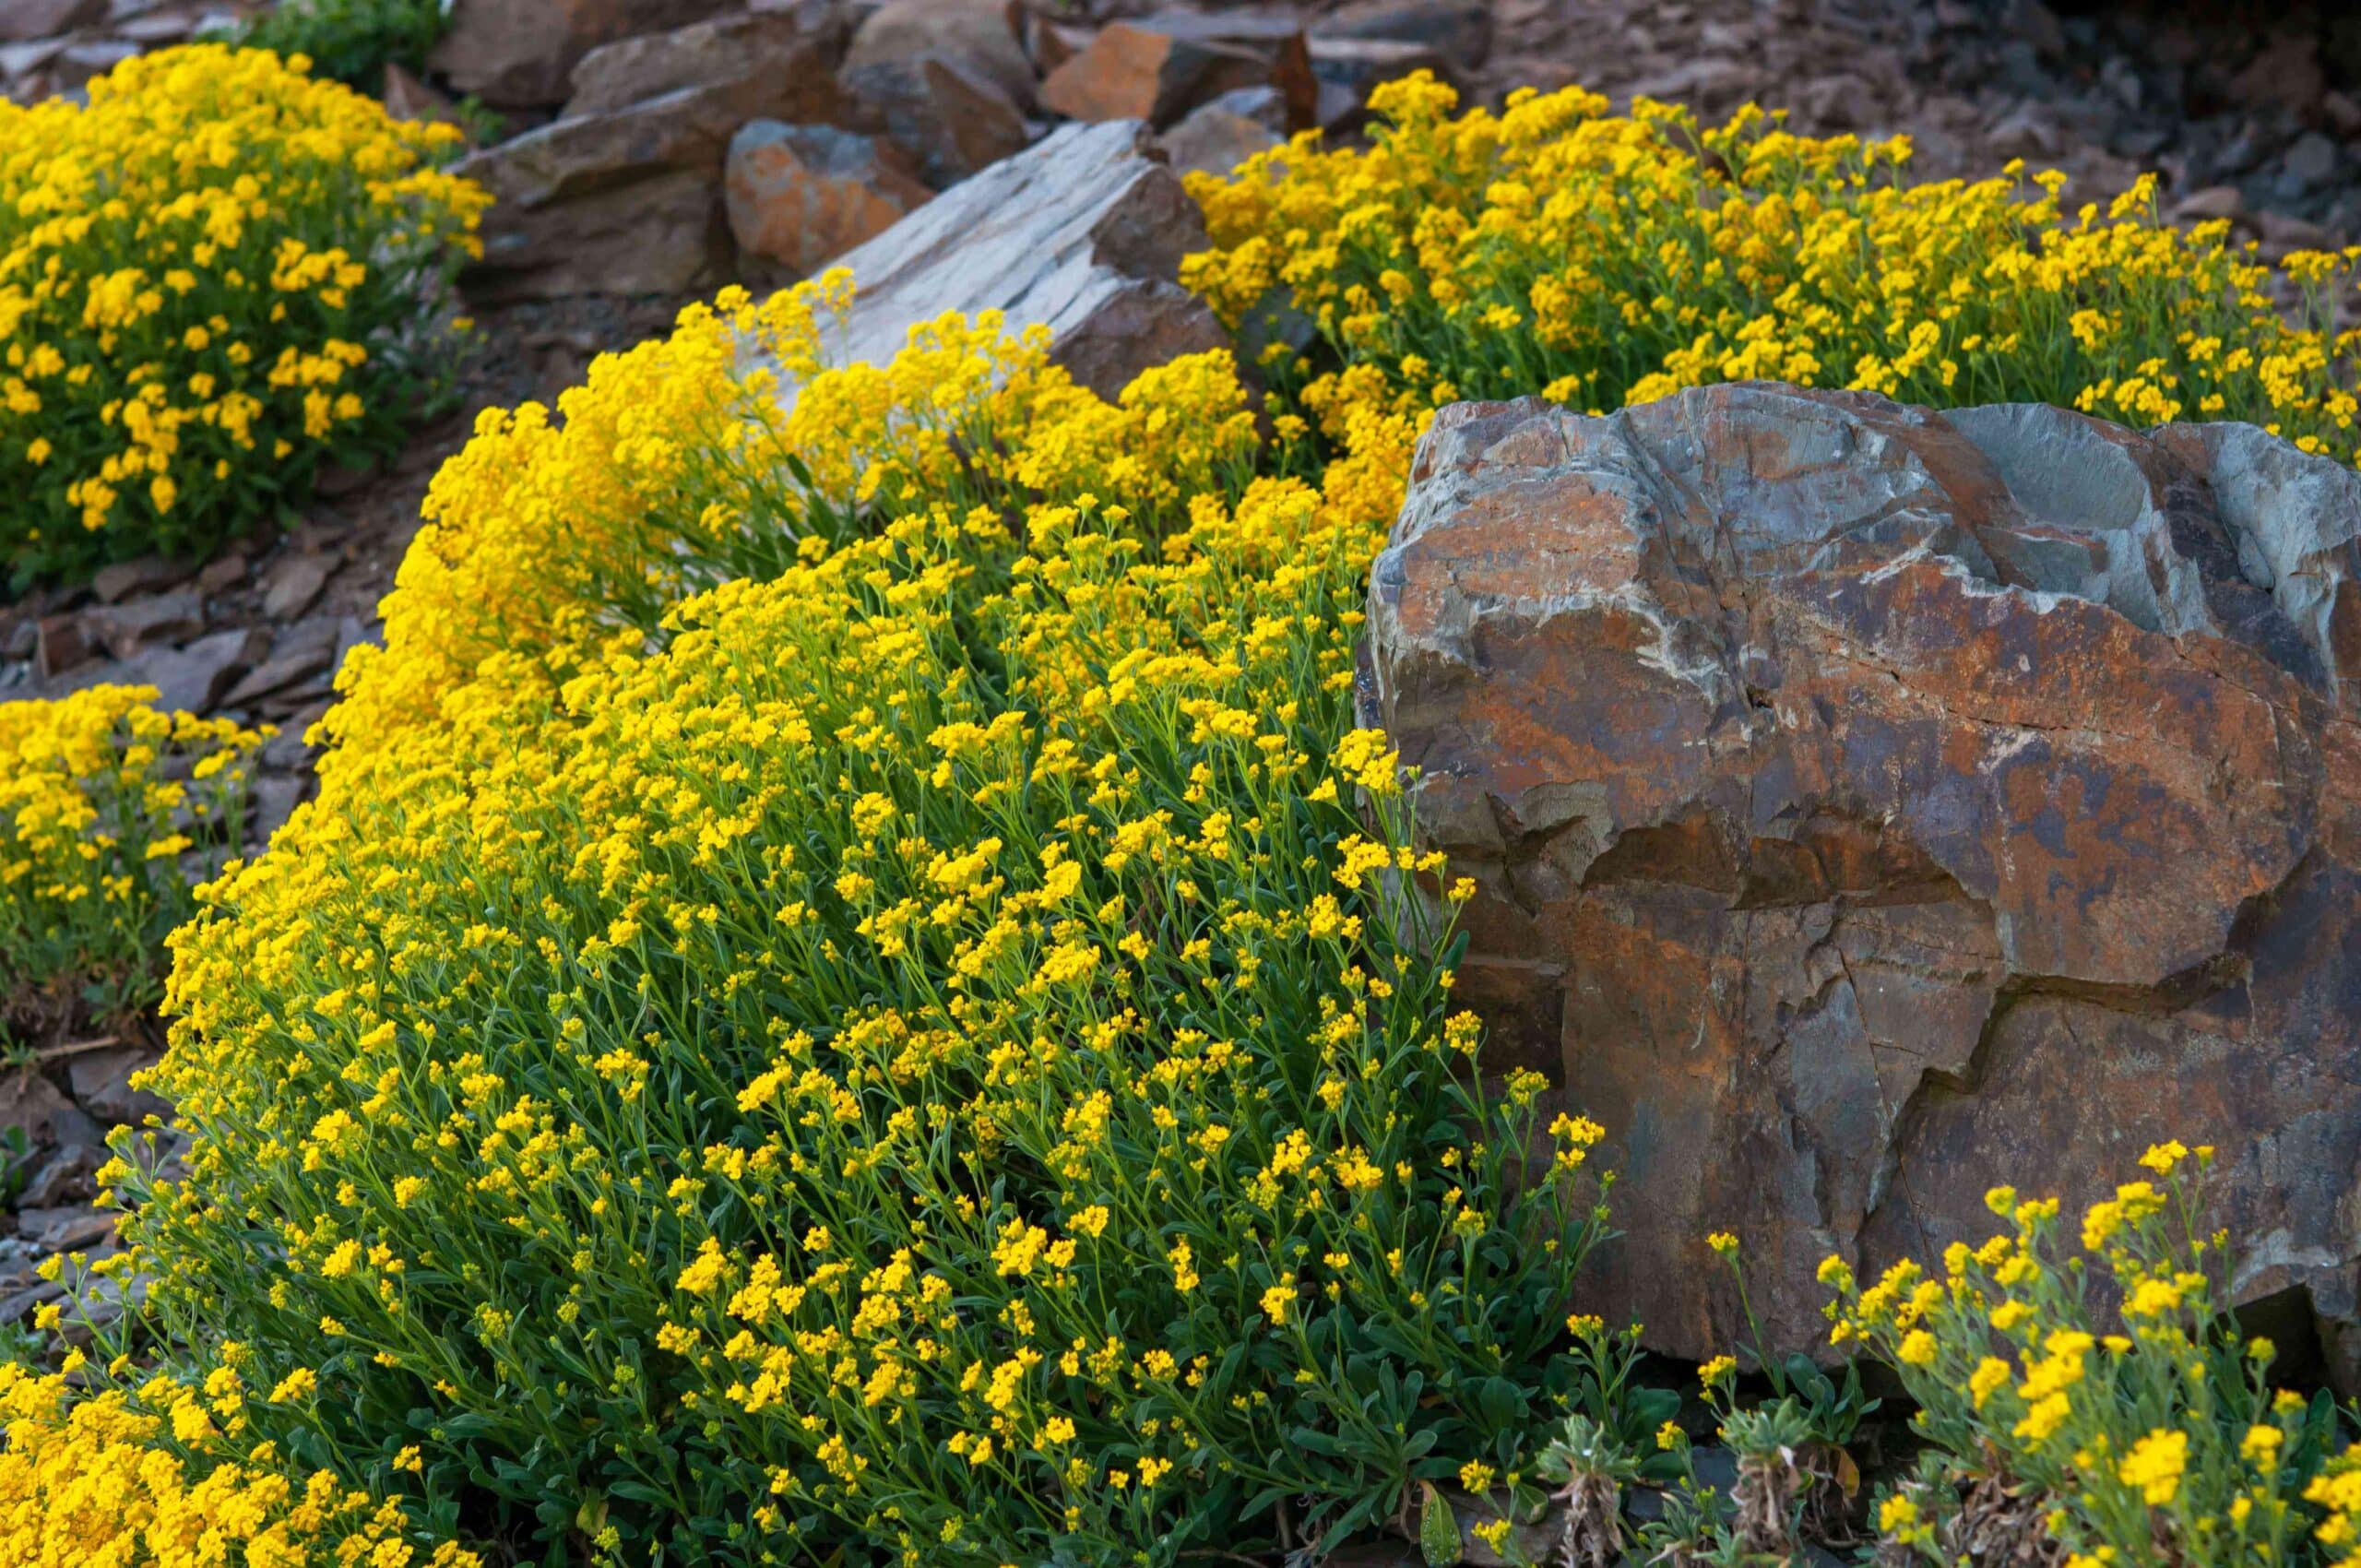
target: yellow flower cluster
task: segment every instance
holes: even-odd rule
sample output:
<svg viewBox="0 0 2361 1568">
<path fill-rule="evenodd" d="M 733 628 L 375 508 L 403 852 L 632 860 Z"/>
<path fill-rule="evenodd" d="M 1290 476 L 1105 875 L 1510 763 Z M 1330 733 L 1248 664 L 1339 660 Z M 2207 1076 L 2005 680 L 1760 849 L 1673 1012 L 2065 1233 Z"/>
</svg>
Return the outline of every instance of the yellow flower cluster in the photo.
<svg viewBox="0 0 2361 1568">
<path fill-rule="evenodd" d="M 191 867 L 210 854 L 217 865 L 239 818 L 248 757 L 267 736 L 223 722 L 157 711 L 154 689 L 99 686 L 53 701 L 0 702 L 0 1039 L 96 1023 L 125 1022 L 152 1009 L 161 992 L 160 960 L 164 934 L 194 909 Z"/>
<path fill-rule="evenodd" d="M 325 1472 L 301 1472 L 262 1450 L 243 1462 L 199 1456 L 243 1427 L 242 1385 L 234 1368 L 225 1367 L 199 1389 L 160 1379 L 135 1394 L 112 1391 L 89 1398 L 73 1398 L 66 1383 L 79 1369 L 77 1356 L 64 1373 L 44 1376 L 0 1362 L 0 1416 L 7 1440 L 0 1449 L 0 1559 L 18 1568 L 203 1568 L 231 1563 L 261 1568 L 479 1568 L 477 1556 L 448 1543 L 426 1548 L 413 1541 L 403 1506 L 348 1490 Z"/>
<path fill-rule="evenodd" d="M 303 1396 L 247 1409 L 253 1434 L 390 1490 L 397 1427 L 466 1518 L 537 1551 L 586 1532 L 611 1560 L 789 1561 L 848 1550 L 948 1564 L 1051 1560 L 1162 1562 L 1242 1527 L 1275 1488 L 1326 1529 L 1391 1511 L 1409 1466 L 1512 1465 L 1541 1401 L 1572 1274 L 1605 1228 L 1585 1170 L 1596 1123 L 1541 1115 L 1542 1078 L 1475 1075 L 1476 1022 L 1451 1008 L 1438 860 L 1411 850 L 1395 754 L 1349 719 L 1362 580 L 1403 493 L 1413 421 L 1332 398 L 1333 461 L 1296 475 L 1300 430 L 1269 451 L 1229 355 L 1183 358 L 1104 401 L 988 320 L 931 323 L 888 365 L 820 368 L 813 351 L 846 282 L 830 279 L 753 308 L 737 295 L 685 315 L 671 339 L 601 364 L 557 419 L 497 417 L 447 470 L 389 612 L 388 646 L 350 680 L 321 794 L 255 863 L 231 868 L 175 941 L 173 1048 L 157 1080 L 197 1137 L 176 1181 L 116 1161 L 132 1250 L 96 1267 L 153 1273 L 146 1328 L 193 1354 L 225 1332 L 248 1347 L 255 1386 L 303 1380 Z M 1546 1176 L 1525 1169 L 1535 1139 L 1559 1146 Z"/>
<path fill-rule="evenodd" d="M 2059 1206 L 1995 1188 L 1987 1204 L 2012 1227 L 1976 1249 L 1954 1243 L 1939 1279 L 1905 1260 L 1864 1289 L 1837 1257 L 1821 1265 L 1836 1344 L 1863 1346 L 1893 1365 L 1919 1410 L 1912 1422 L 1939 1457 L 1928 1473 L 1950 1484 L 1916 1483 L 1889 1501 L 1889 1538 L 1937 1562 L 1940 1526 L 1982 1497 L 1974 1483 L 1991 1481 L 2041 1514 L 2045 1532 L 2065 1547 L 2072 1565 L 2278 1562 L 2300 1560 L 2307 1535 L 2303 1501 L 2331 1508 L 2319 1542 L 2343 1550 L 2338 1472 L 2321 1473 L 2336 1423 L 2324 1397 L 2317 1406 L 2266 1383 L 2274 1348 L 2261 1338 L 2239 1342 L 2228 1314 L 2226 1236 L 2197 1230 L 2198 1181 L 2213 1152 L 2172 1142 L 2151 1148 L 2142 1161 L 2160 1179 L 2130 1182 L 2085 1212 L 2080 1237 L 2092 1269 L 2054 1255 Z M 2096 1316 L 2085 1276 L 2111 1280 L 2121 1303 L 2119 1332 Z M 1952 1538 L 1975 1538 L 1972 1520 Z"/>
<path fill-rule="evenodd" d="M 1235 324 L 1287 303 L 1306 314 L 1374 394 L 1406 407 L 1535 394 L 1597 412 L 1711 382 L 1754 378 L 1875 391 L 1912 403 L 2055 402 L 2137 425 L 2183 418 L 2250 420 L 2343 458 L 2358 455 L 2353 333 L 2331 332 L 2330 289 L 2361 252 L 2290 255 L 2279 282 L 2308 302 L 2302 322 L 2283 319 L 2271 270 L 2227 243 L 2226 222 L 2179 232 L 2160 222 L 2149 177 L 2102 206 L 2062 207 L 2058 174 L 2027 175 L 2020 163 L 1984 182 L 1904 183 L 1908 143 L 1799 138 L 1751 106 L 1717 129 L 1700 129 L 1685 110 L 1641 99 L 1628 117 L 1608 116 L 1605 98 L 1578 89 L 1511 95 L 1504 111 L 1452 116 L 1453 91 L 1422 74 L 1379 89 L 1371 102 L 1388 120 L 1369 148 L 1323 149 L 1309 137 L 1249 160 L 1232 180 L 1192 174 L 1215 244 L 1182 274 Z"/>
<path fill-rule="evenodd" d="M 19 583 L 147 552 L 200 550 L 300 489 L 322 461 L 386 445 L 432 376 L 450 335 L 419 323 L 472 239 L 486 193 L 433 166 L 459 136 L 447 125 L 396 122 L 374 101 L 268 52 L 200 43 L 130 60 L 90 83 L 88 105 L 56 97 L 30 107 L 0 102 L 0 477 L 14 503 L 0 530 L 0 564 Z"/>
</svg>

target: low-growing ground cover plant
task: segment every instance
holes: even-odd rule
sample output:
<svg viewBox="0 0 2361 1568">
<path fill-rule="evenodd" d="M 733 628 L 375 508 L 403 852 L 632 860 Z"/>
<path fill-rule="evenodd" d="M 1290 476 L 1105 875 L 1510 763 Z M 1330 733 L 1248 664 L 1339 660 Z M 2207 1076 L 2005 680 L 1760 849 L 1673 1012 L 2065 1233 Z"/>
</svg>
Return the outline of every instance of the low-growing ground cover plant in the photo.
<svg viewBox="0 0 2361 1568">
<path fill-rule="evenodd" d="M 2214 1564 L 2349 1561 L 2361 1512 L 2361 1464 L 2325 1391 L 2310 1400 L 2268 1383 L 2275 1349 L 2267 1339 L 2241 1336 L 2228 1311 L 2230 1277 L 2242 1260 L 2227 1234 L 2202 1229 L 2201 1175 L 2213 1151 L 2174 1144 L 2152 1147 L 2141 1161 L 2154 1177 L 2128 1182 L 2082 1215 L 2080 1256 L 2062 1257 L 2058 1203 L 1995 1188 L 1987 1204 L 2013 1227 L 1978 1248 L 1951 1247 L 1940 1278 L 1905 1260 L 1864 1290 L 1840 1257 L 1822 1265 L 1837 1345 L 1864 1347 L 1893 1370 L 1918 1408 L 1912 1426 L 1928 1443 L 1914 1477 L 1883 1500 L 1879 1519 L 1892 1560 L 1950 1564 L 1964 1550 L 2004 1559 L 2044 1550 L 2078 1568 L 2109 1564 Z M 2119 1328 L 2090 1294 L 2101 1279 L 2119 1304 Z"/>
<path fill-rule="evenodd" d="M 291 1475 L 272 1454 L 257 1451 L 249 1462 L 188 1460 L 189 1446 L 243 1431 L 240 1412 L 249 1395 L 231 1366 L 199 1388 L 160 1382 L 143 1389 L 76 1398 L 66 1383 L 80 1368 L 77 1355 L 64 1372 L 44 1377 L 0 1363 L 0 1416 L 7 1435 L 0 1449 L 0 1559 L 18 1568 L 200 1568 L 233 1562 L 259 1568 L 360 1563 L 375 1568 L 479 1568 L 476 1557 L 454 1546 L 415 1550 L 401 1504 L 351 1491 L 323 1471 Z"/>
<path fill-rule="evenodd" d="M 1579 90 L 1513 94 L 1504 111 L 1452 116 L 1453 90 L 1422 75 L 1379 89 L 1371 102 L 1391 120 L 1368 148 L 1321 149 L 1311 137 L 1248 160 L 1233 180 L 1191 174 L 1215 247 L 1187 263 L 1183 276 L 1235 324 L 1261 318 L 1277 303 L 1301 313 L 1366 392 L 1412 407 L 1535 394 L 1596 411 L 1647 401 L 1691 385 L 1750 378 L 1863 389 L 1928 406 L 2046 400 L 2137 425 L 2181 418 L 2249 420 L 2347 461 L 2356 457 L 2354 332 L 2331 333 L 2329 294 L 2361 251 L 2290 255 L 2280 278 L 2228 241 L 2225 220 L 2179 230 L 2161 222 L 2148 177 L 2106 203 L 2065 208 L 2058 174 L 1908 184 L 1906 140 L 1804 139 L 1750 107 L 1719 128 L 1701 129 L 1688 111 L 1643 100 L 1628 117 L 1606 115 L 1606 99 Z M 2300 322 L 2282 318 L 2274 282 L 2309 302 Z"/>
<path fill-rule="evenodd" d="M 195 910 L 193 885 L 233 852 L 251 754 L 266 737 L 227 722 L 159 711 L 153 688 L 99 686 L 53 701 L 0 702 L 0 1044 L 43 1044 L 62 1030 L 98 1025 L 144 1033 L 163 992 L 163 938 Z"/>
<path fill-rule="evenodd" d="M 268 52 L 207 43 L 131 59 L 91 83 L 87 106 L 64 98 L 0 106 L 0 473 L 12 505 L 0 523 L 0 565 L 15 588 L 148 552 L 196 552 L 302 494 L 323 464 L 387 449 L 441 375 L 457 339 L 436 311 L 445 281 L 469 253 L 486 193 L 433 166 L 459 133 L 445 125 L 396 122 L 377 103 Z"/>
</svg>

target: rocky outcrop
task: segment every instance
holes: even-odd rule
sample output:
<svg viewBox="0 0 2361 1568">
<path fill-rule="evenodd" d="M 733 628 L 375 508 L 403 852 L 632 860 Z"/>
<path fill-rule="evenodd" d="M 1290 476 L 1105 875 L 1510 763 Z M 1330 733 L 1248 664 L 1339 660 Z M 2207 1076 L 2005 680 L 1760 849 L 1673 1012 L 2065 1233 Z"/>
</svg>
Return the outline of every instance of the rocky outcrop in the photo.
<svg viewBox="0 0 2361 1568">
<path fill-rule="evenodd" d="M 850 269 L 860 289 L 856 305 L 828 347 L 836 362 L 885 362 L 907 342 L 909 327 L 948 312 L 1002 311 L 1010 335 L 1041 324 L 1054 333 L 1053 357 L 1084 384 L 1111 398 L 1143 368 L 1228 341 L 1206 306 L 1175 282 L 1180 256 L 1206 244 L 1198 210 L 1169 169 L 1150 156 L 1145 126 L 1120 122 L 1063 127 L 1034 147 L 944 193 L 836 262 Z"/>
<path fill-rule="evenodd" d="M 1534 402 L 1448 408 L 1420 446 L 1408 501 L 1372 579 L 1369 707 L 1416 767 L 1418 826 L 1479 885 L 1463 992 L 1489 1017 L 1501 1055 L 1544 1064 L 1611 1133 L 1620 1241 L 1605 1254 L 1600 1309 L 1644 1321 L 1660 1348 L 1695 1359 L 1726 1348 L 1738 1326 L 1704 1289 L 1709 1229 L 1739 1233 L 1770 1337 L 1791 1347 L 1823 1339 L 1813 1265 L 1833 1250 L 1865 1270 L 1991 1232 L 1980 1194 L 2004 1182 L 2083 1202 L 2104 1194 L 2153 1139 L 2220 1146 L 2222 1219 L 2250 1249 L 2238 1296 L 2309 1307 L 2343 1384 L 2361 1373 L 2361 476 L 2243 425 L 2173 426 L 2145 436 L 2053 408 L 2000 406 L 1940 415 L 1869 397 L 1738 384 L 1592 419 Z"/>
<path fill-rule="evenodd" d="M 497 198 L 483 225 L 484 256 L 464 281 L 473 298 L 492 301 L 592 292 L 679 293 L 730 277 L 732 262 L 722 190 L 725 153 L 733 135 L 751 120 L 825 121 L 847 113 L 833 73 L 847 39 L 840 18 L 786 11 L 729 18 L 611 46 L 581 61 L 570 112 L 552 124 L 461 160 L 455 171 L 482 183 Z"/>
</svg>

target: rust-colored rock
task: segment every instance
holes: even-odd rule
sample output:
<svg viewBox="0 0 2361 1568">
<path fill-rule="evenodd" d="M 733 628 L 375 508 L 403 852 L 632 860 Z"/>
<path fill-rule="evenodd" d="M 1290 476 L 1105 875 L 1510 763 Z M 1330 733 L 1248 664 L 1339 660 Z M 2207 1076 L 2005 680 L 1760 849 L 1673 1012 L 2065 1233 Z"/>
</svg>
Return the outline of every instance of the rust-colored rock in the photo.
<svg viewBox="0 0 2361 1568">
<path fill-rule="evenodd" d="M 1313 123 L 1319 91 L 1300 25 L 1287 18 L 1174 13 L 1112 24 L 1101 30 L 1080 53 L 1057 66 L 1041 87 L 1044 104 L 1071 118 L 1096 122 L 1142 118 L 1159 129 L 1171 125 L 1194 107 L 1237 89 L 1268 86 L 1278 89 L 1287 103 L 1289 126 L 1298 129 Z"/>
<path fill-rule="evenodd" d="M 1419 826 L 1479 884 L 1463 991 L 1491 1018 L 1501 1054 L 1548 1065 L 1610 1131 L 1622 1241 L 1605 1254 L 1599 1307 L 1646 1322 L 1655 1345 L 1695 1359 L 1726 1348 L 1738 1326 L 1709 1289 L 1708 1230 L 1739 1233 L 1770 1337 L 1790 1347 L 1823 1338 L 1813 1266 L 1833 1250 L 1866 1270 L 1992 1231 L 1980 1194 L 1999 1182 L 2090 1202 L 2166 1136 L 2222 1148 L 2222 1214 L 2249 1257 L 2237 1294 L 2310 1309 L 2336 1378 L 2361 1384 L 2361 1232 L 2354 1196 L 2361 1171 L 2361 476 L 2243 425 L 2172 426 L 2146 437 L 2053 408 L 2010 405 L 1937 415 L 1870 397 L 1738 384 L 1593 420 L 1532 402 L 1448 408 L 1420 447 L 1407 505 L 1372 577 L 1370 707 L 1417 768 Z"/>
<path fill-rule="evenodd" d="M 780 263 L 798 275 L 810 276 L 829 261 L 887 229 L 933 194 L 894 144 L 826 126 L 790 125 L 760 119 L 743 126 L 731 140 L 727 161 L 726 202 L 732 232 L 742 256 L 757 256 Z"/>
</svg>

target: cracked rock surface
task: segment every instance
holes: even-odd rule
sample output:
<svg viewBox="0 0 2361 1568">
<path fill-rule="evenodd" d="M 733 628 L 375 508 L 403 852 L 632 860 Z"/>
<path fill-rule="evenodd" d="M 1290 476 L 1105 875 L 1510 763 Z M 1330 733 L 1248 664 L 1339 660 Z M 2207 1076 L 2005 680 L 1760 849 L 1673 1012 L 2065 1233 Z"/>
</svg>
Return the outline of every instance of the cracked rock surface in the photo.
<svg viewBox="0 0 2361 1568">
<path fill-rule="evenodd" d="M 1832 1251 L 1866 1271 L 1992 1233 L 1981 1194 L 2003 1182 L 2086 1204 L 2128 1177 L 2145 1145 L 2169 1136 L 2221 1147 L 2217 1217 L 2248 1250 L 2237 1296 L 2310 1314 L 2335 1382 L 2361 1384 L 2361 476 L 2244 425 L 2178 425 L 2142 434 L 2056 408 L 2003 405 L 1941 414 L 1865 396 L 1739 383 L 1591 419 L 1533 401 L 1447 408 L 1419 448 L 1406 505 L 1373 573 L 1366 707 L 1417 768 L 1419 828 L 1478 885 L 1462 992 L 1489 1017 L 1498 1059 L 1543 1066 L 1609 1129 L 1619 1241 L 1604 1252 L 1588 1309 L 1643 1321 L 1658 1348 L 1693 1360 L 1721 1352 L 1743 1325 L 1706 1289 L 1708 1230 L 1738 1231 L 1767 1338 L 1783 1348 L 1825 1345 L 1814 1266 Z"/>
</svg>

